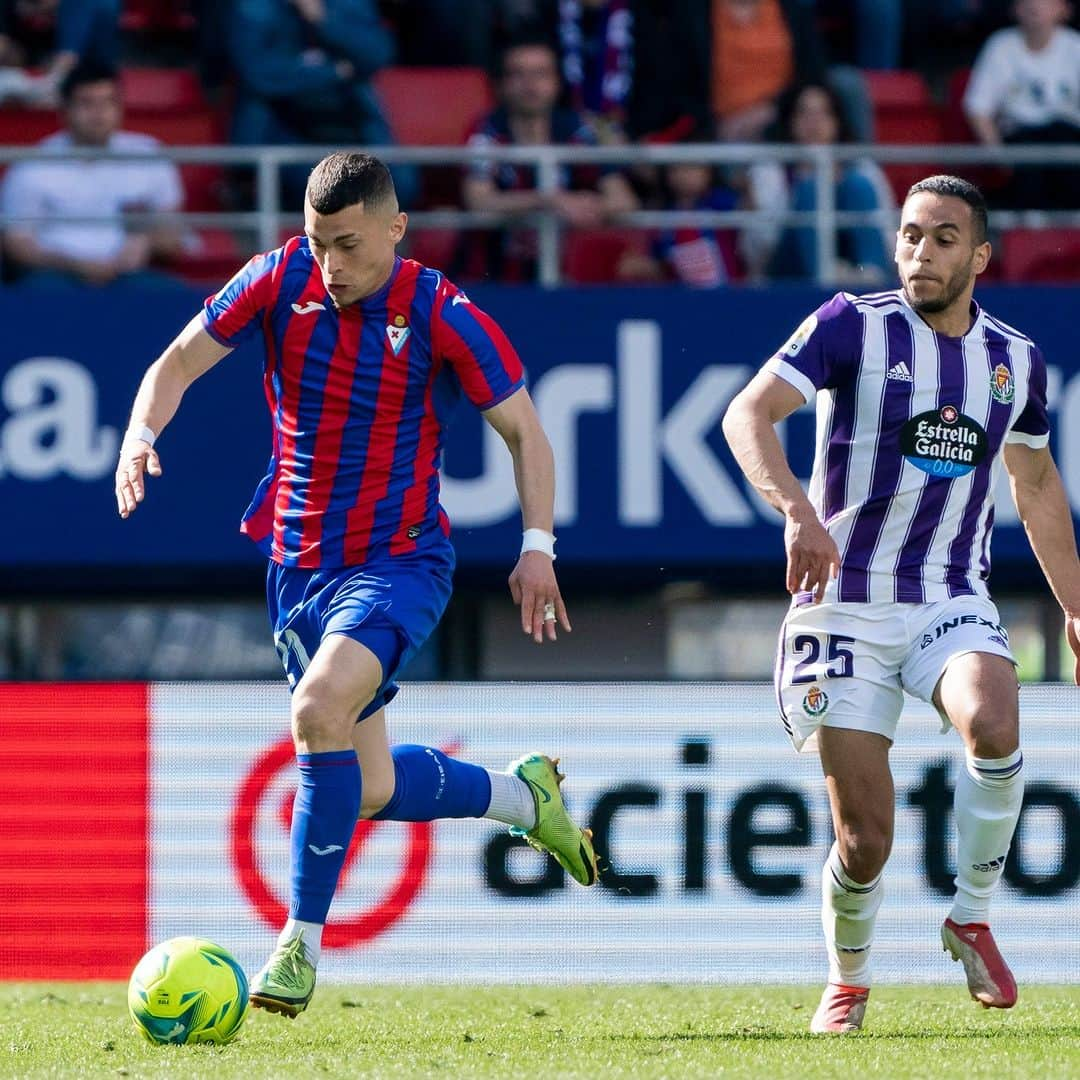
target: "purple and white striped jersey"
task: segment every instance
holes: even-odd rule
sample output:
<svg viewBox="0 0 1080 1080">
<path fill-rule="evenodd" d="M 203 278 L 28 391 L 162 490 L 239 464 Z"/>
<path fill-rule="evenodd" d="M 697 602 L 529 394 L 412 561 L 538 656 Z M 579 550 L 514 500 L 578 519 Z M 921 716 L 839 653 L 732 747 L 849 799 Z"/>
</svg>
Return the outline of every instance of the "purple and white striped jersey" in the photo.
<svg viewBox="0 0 1080 1080">
<path fill-rule="evenodd" d="M 839 578 L 826 589 L 825 602 L 931 602 L 962 595 L 986 596 L 994 494 L 1005 442 L 1020 442 L 1037 449 L 1047 445 L 1046 368 L 1042 354 L 1029 338 L 972 305 L 972 327 L 961 339 L 936 333 L 915 313 L 899 290 L 858 297 L 841 292 L 817 310 L 763 367 L 797 388 L 808 402 L 816 397 L 818 435 L 809 498 L 842 554 Z"/>
</svg>

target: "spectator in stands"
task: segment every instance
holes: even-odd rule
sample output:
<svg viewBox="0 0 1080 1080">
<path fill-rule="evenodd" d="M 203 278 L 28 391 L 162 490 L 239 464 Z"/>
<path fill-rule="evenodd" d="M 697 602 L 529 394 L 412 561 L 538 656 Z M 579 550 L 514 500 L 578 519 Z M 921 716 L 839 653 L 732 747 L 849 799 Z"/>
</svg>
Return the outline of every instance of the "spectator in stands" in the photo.
<svg viewBox="0 0 1080 1080">
<path fill-rule="evenodd" d="M 394 39 L 384 26 L 375 0 L 235 0 L 230 38 L 230 54 L 239 78 L 239 93 L 234 116 L 233 141 L 242 145 L 303 143 L 377 146 L 392 143 L 391 131 L 370 81 L 372 76 L 394 58 Z M 309 168 L 300 166 L 286 170 L 285 194 L 288 204 L 300 207 Z M 409 207 L 416 190 L 415 170 L 397 165 L 393 170 L 398 197 L 404 207 Z M 433 103 L 433 107 L 446 107 L 451 103 Z"/>
<path fill-rule="evenodd" d="M 707 49 L 711 38 L 711 99 L 720 138 L 729 141 L 757 141 L 777 119 L 780 94 L 796 82 L 823 81 L 825 74 L 825 58 L 821 40 L 813 21 L 813 11 L 799 0 L 711 0 L 711 36 L 701 43 Z"/>
<path fill-rule="evenodd" d="M 113 67 L 118 63 L 120 50 L 119 29 L 120 0 L 0 0 L 0 100 L 12 100 L 34 105 L 51 106 L 57 104 L 59 87 L 62 80 L 80 61 Z M 43 74 L 33 75 L 20 69 L 27 67 L 43 68 Z"/>
<path fill-rule="evenodd" d="M 561 86 L 555 49 L 544 39 L 539 37 L 511 44 L 502 54 L 499 75 L 499 107 L 480 122 L 467 144 L 479 148 L 501 145 L 595 145 L 597 136 L 578 113 L 557 106 Z M 464 181 L 464 201 L 467 209 L 522 216 L 544 210 L 553 212 L 567 225 L 589 229 L 602 225 L 611 215 L 634 209 L 638 204 L 623 174 L 590 166 L 561 169 L 558 188 L 552 192 L 539 191 L 533 167 L 479 160 L 473 164 Z M 505 230 L 490 236 L 484 270 L 505 279 L 528 280 L 536 274 L 536 235 L 530 230 Z"/>
<path fill-rule="evenodd" d="M 1017 0 L 1014 9 L 1018 25 L 993 33 L 979 54 L 963 101 L 966 115 L 979 140 L 987 145 L 1080 142 L 1080 33 L 1066 26 L 1071 6 L 1063 0 Z M 1016 168 L 1010 187 L 1011 200 L 1019 207 L 1076 208 L 1080 195 L 1080 171 L 1074 167 L 1039 167 Z"/>
<path fill-rule="evenodd" d="M 741 249 L 752 277 L 814 278 L 817 266 L 817 235 L 813 226 L 784 226 L 766 224 L 744 230 Z M 786 94 L 780 102 L 780 135 L 782 140 L 812 147 L 852 141 L 839 96 L 827 83 L 804 85 Z M 752 164 L 748 176 L 750 202 L 754 208 L 775 213 L 787 211 L 814 211 L 817 207 L 817 180 L 811 165 L 781 165 L 772 161 Z M 891 226 L 866 225 L 841 228 L 838 232 L 838 251 L 842 273 L 851 281 L 880 282 L 892 272 L 889 257 Z M 873 211 L 892 207 L 892 196 L 887 180 L 874 162 L 864 161 L 839 165 L 834 182 L 835 207 L 842 211 Z"/>
<path fill-rule="evenodd" d="M 150 159 L 159 144 L 149 136 L 118 130 L 123 112 L 116 69 L 86 63 L 74 67 L 60 87 L 65 129 L 41 142 L 42 157 L 16 163 L 5 176 L 0 194 L 0 207 L 6 218 L 48 218 L 32 222 L 11 221 L 4 230 L 4 247 L 10 262 L 23 272 L 27 283 L 55 286 L 62 284 L 102 285 L 145 270 L 155 255 L 174 253 L 178 245 L 177 231 L 163 220 L 160 227 L 129 227 L 124 216 L 135 213 L 169 214 L 182 208 L 183 193 L 178 171 L 170 162 Z M 74 148 L 92 148 L 117 153 L 147 155 L 147 161 L 62 159 L 65 151 Z M 64 220 L 76 218 L 102 218 L 99 222 Z"/>
<path fill-rule="evenodd" d="M 687 60 L 695 54 L 695 37 L 702 31 L 707 0 L 500 0 L 497 24 L 506 33 L 546 35 L 558 51 L 565 90 L 564 103 L 584 115 L 602 142 L 620 142 L 665 132 L 671 138 L 680 130 L 696 126 L 708 116 L 703 96 L 698 95 Z"/>
<path fill-rule="evenodd" d="M 652 238 L 650 253 L 645 254 L 630 250 L 620 263 L 619 278 L 630 281 L 654 281 L 673 280 L 695 288 L 716 288 L 737 279 L 739 274 L 736 232 L 732 229 L 720 229 L 715 227 L 675 226 L 661 231 Z M 660 170 L 661 198 L 656 208 L 668 210 L 730 211 L 739 207 L 739 193 L 713 166 L 703 163 L 669 164 Z M 683 140 L 687 143 L 709 142 L 708 131 L 690 131 Z"/>
</svg>

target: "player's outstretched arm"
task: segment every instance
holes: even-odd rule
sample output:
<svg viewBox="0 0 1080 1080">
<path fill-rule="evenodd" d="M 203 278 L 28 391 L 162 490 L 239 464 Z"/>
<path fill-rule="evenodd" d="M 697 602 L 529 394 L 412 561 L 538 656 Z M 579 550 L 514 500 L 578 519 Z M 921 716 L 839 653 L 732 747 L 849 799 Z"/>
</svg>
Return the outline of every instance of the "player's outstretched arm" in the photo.
<svg viewBox="0 0 1080 1080">
<path fill-rule="evenodd" d="M 545 533 L 553 546 L 554 462 L 552 451 L 527 390 L 522 388 L 500 403 L 486 410 L 483 415 L 505 441 L 513 459 L 516 485 L 522 510 L 523 529 Z M 509 581 L 512 598 L 521 608 L 522 629 L 538 643 L 543 643 L 545 630 L 549 640 L 556 640 L 556 620 L 568 632 L 572 627 L 558 587 L 553 567 L 554 554 L 538 550 L 526 550 L 525 545 Z"/>
<path fill-rule="evenodd" d="M 813 592 L 815 601 L 820 603 L 829 580 L 836 577 L 839 567 L 839 552 L 788 464 L 774 426 L 804 403 L 803 395 L 792 385 L 770 372 L 762 371 L 733 399 L 723 418 L 723 432 L 737 462 L 749 481 L 763 498 L 785 516 L 785 545 L 787 556 L 786 588 L 792 594 L 805 589 Z"/>
<path fill-rule="evenodd" d="M 1080 568 L 1070 506 L 1056 465 L 1048 448 L 1034 449 L 1022 443 L 1007 443 L 1004 452 L 1004 462 L 1009 475 L 1013 498 L 1032 547 L 1047 580 L 1064 613 L 1067 638 L 1075 657 L 1074 680 L 1080 686 Z"/>
<path fill-rule="evenodd" d="M 115 477 L 115 492 L 119 515 L 127 519 L 145 495 L 145 475 L 160 476 L 162 470 L 157 452 L 153 448 L 153 443 L 174 415 L 187 388 L 232 350 L 207 334 L 201 316 L 195 316 L 145 373 L 135 399 L 128 428 L 121 446 Z"/>
</svg>

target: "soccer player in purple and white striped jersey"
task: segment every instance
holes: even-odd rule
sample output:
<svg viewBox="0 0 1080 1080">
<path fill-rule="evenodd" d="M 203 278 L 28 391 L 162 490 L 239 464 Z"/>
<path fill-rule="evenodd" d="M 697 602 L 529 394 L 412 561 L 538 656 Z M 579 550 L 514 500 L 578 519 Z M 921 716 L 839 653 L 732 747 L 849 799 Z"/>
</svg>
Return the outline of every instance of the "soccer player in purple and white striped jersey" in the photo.
<svg viewBox="0 0 1080 1080">
<path fill-rule="evenodd" d="M 989 930 L 989 901 L 1000 879 L 1021 807 L 1023 791 L 1015 662 L 987 587 L 994 484 L 1003 466 L 1034 551 L 1064 612 L 1071 644 L 1080 634 L 1080 568 L 1069 506 L 1049 448 L 1045 361 L 1032 340 L 988 314 L 973 301 L 974 282 L 990 260 L 985 202 L 977 188 L 958 177 L 934 176 L 911 187 L 902 210 L 895 255 L 902 288 L 867 296 L 837 295 L 811 315 L 734 400 L 724 420 L 724 433 L 743 471 L 763 497 L 784 514 L 788 589 L 793 598 L 779 641 L 776 682 L 781 718 L 796 748 L 820 751 L 837 837 L 822 873 L 822 918 L 829 961 L 828 983 L 810 1028 L 816 1032 L 850 1032 L 861 1028 L 870 986 L 870 948 L 893 831 L 894 795 L 888 759 L 905 691 L 937 707 L 945 728 L 955 727 L 964 742 L 966 765 L 956 785 L 957 867 L 955 902 L 941 929 L 943 945 L 964 967 L 971 996 L 987 1007 L 1010 1008 L 1017 988 Z M 805 494 L 788 465 L 773 425 L 810 400 L 817 404 L 817 444 L 810 492 Z"/>
<path fill-rule="evenodd" d="M 307 182 L 304 234 L 254 258 L 206 303 L 143 377 L 116 470 L 116 497 L 120 516 L 128 518 L 145 496 L 145 476 L 162 474 L 154 442 L 174 415 L 187 388 L 247 338 L 264 343 L 263 388 L 273 432 L 271 459 L 241 527 L 268 555 L 267 598 L 274 638 L 292 691 L 292 730 L 300 776 L 291 822 L 291 891 L 289 916 L 269 961 L 250 984 L 252 1005 L 294 1017 L 306 1008 L 314 990 L 324 925 L 343 869 L 355 847 L 357 818 L 404 821 L 482 816 L 503 822 L 531 845 L 551 853 L 582 885 L 594 885 L 598 870 L 589 832 L 570 820 L 560 795 L 557 760 L 531 753 L 501 772 L 457 760 L 432 747 L 388 744 L 384 708 L 398 691 L 394 679 L 434 629 L 449 599 L 454 561 L 449 522 L 439 503 L 439 467 L 445 427 L 459 399 L 466 396 L 505 441 L 514 462 L 524 529 L 521 553 L 508 583 L 525 631 L 539 644 L 571 628 L 554 573 L 552 452 L 524 384 L 521 361 L 497 324 L 439 272 L 395 254 L 407 228 L 388 169 L 370 154 L 336 153 L 321 160 Z"/>
</svg>

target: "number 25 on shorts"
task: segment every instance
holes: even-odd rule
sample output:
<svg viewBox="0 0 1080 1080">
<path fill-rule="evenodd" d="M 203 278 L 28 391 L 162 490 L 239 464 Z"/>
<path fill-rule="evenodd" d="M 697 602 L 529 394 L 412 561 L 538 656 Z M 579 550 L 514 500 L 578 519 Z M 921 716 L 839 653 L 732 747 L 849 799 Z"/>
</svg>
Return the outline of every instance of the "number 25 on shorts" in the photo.
<svg viewBox="0 0 1080 1080">
<path fill-rule="evenodd" d="M 822 650 L 822 639 L 816 635 L 806 634 L 798 634 L 792 639 L 791 646 L 794 653 L 803 657 L 796 663 L 795 672 L 791 679 L 792 684 L 808 683 L 827 678 L 851 677 L 854 673 L 854 654 L 851 648 L 855 643 L 855 638 L 839 635 L 827 635 L 825 639 L 825 662 L 830 665 L 822 672 L 811 671 L 820 661 Z"/>
</svg>

